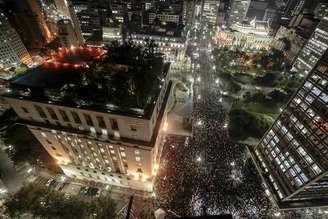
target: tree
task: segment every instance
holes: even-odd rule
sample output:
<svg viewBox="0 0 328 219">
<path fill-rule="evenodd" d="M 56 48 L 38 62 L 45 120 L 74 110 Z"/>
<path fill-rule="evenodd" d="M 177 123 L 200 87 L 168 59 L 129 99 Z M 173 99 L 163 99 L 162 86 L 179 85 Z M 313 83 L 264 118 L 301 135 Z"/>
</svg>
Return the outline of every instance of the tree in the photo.
<svg viewBox="0 0 328 219">
<path fill-rule="evenodd" d="M 32 214 L 34 217 L 54 219 L 96 219 L 115 218 L 116 209 L 116 205 L 112 199 L 108 197 L 100 197 L 89 200 L 83 200 L 75 196 L 68 199 L 64 196 L 64 194 L 41 185 L 35 184 L 29 184 L 18 191 L 14 196 L 7 199 L 5 203 L 6 208 L 6 212 L 10 217 L 17 218 L 26 213 Z"/>
<path fill-rule="evenodd" d="M 100 197 L 96 198 L 90 203 L 89 207 L 90 215 L 95 219 L 100 219 L 115 218 L 115 213 L 116 205 L 113 200 L 109 197 L 105 196 L 107 197 Z"/>
</svg>

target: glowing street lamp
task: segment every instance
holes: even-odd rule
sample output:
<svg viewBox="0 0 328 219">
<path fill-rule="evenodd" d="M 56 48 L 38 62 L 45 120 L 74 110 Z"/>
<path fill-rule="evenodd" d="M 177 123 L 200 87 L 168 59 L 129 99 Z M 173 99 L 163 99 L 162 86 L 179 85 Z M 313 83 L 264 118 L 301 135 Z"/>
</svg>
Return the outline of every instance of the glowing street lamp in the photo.
<svg viewBox="0 0 328 219">
<path fill-rule="evenodd" d="M 216 79 L 215 82 L 217 85 L 219 83 L 219 79 Z"/>
<path fill-rule="evenodd" d="M 200 156 L 196 159 L 197 162 L 201 162 L 202 160 Z"/>
<path fill-rule="evenodd" d="M 197 98 L 199 101 L 201 99 L 201 95 L 198 95 Z"/>
<path fill-rule="evenodd" d="M 200 76 L 199 78 L 198 76 L 197 81 L 200 82 L 201 80 Z"/>
</svg>

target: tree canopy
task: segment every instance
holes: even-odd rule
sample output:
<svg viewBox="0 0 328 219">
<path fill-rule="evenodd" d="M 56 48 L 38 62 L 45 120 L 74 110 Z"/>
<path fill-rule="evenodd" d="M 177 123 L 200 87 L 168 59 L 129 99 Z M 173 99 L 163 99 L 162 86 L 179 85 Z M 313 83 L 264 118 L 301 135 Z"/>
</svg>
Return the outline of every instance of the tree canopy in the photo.
<svg viewBox="0 0 328 219">
<path fill-rule="evenodd" d="M 6 213 L 13 218 L 19 218 L 24 214 L 28 213 L 33 215 L 34 217 L 54 219 L 100 219 L 115 218 L 116 205 L 110 197 L 99 197 L 88 200 L 83 200 L 78 197 L 72 197 L 68 198 L 64 196 L 64 194 L 51 189 L 47 187 L 34 184 L 29 184 L 21 189 L 13 196 L 6 200 L 5 204 L 6 208 Z"/>
<path fill-rule="evenodd" d="M 149 100 L 153 97 L 163 76 L 163 62 L 162 55 L 156 52 L 156 46 L 154 41 L 148 41 L 144 47 L 139 46 L 130 41 L 121 44 L 115 41 L 106 48 L 107 53 L 99 60 L 94 61 L 81 73 L 81 77 L 79 82 L 75 84 L 66 84 L 61 89 L 61 95 L 68 100 L 77 100 L 82 99 L 86 101 L 96 101 L 108 104 L 112 103 L 120 106 L 144 108 Z"/>
</svg>

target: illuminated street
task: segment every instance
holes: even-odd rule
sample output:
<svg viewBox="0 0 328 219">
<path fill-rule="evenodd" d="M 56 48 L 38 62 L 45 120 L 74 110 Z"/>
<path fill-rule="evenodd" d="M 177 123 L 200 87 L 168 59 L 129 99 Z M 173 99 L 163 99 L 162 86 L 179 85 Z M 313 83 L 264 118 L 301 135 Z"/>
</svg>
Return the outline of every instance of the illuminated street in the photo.
<svg viewBox="0 0 328 219">
<path fill-rule="evenodd" d="M 199 59 L 194 59 L 194 78 L 196 78 L 194 89 L 193 130 L 193 136 L 188 138 L 169 136 L 163 152 L 163 158 L 158 180 L 158 193 L 160 206 L 168 208 L 181 215 L 186 215 L 190 214 L 195 215 L 211 214 L 213 215 L 229 213 L 237 218 L 243 216 L 250 218 L 258 218 L 265 214 L 270 205 L 268 199 L 264 196 L 264 191 L 261 187 L 261 181 L 244 146 L 232 143 L 228 135 L 228 128 L 227 113 L 222 104 L 222 98 L 219 84 L 213 73 L 215 69 L 210 57 L 211 49 L 209 44 L 210 35 L 209 31 L 199 36 L 200 40 L 196 41 L 200 46 L 195 50 L 199 52 Z"/>
</svg>

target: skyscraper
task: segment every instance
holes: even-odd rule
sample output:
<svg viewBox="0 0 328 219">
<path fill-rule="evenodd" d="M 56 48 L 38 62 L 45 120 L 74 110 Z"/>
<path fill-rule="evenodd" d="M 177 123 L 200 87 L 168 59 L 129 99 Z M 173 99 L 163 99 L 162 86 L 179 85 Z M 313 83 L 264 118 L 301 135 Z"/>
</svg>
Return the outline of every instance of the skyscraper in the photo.
<svg viewBox="0 0 328 219">
<path fill-rule="evenodd" d="M 328 17 L 324 17 L 317 26 L 314 31 L 312 35 L 301 51 L 296 60 L 293 66 L 292 71 L 299 73 L 301 75 L 306 76 L 314 67 L 317 63 L 318 61 L 327 50 L 328 48 Z"/>
<path fill-rule="evenodd" d="M 40 48 L 54 39 L 54 33 L 50 31 L 49 27 L 45 19 L 42 7 L 43 7 L 40 1 L 30 0 L 13 0 L 14 7 L 11 8 L 13 11 L 8 18 L 9 18 L 11 22 L 19 34 L 25 45 L 29 48 Z"/>
<path fill-rule="evenodd" d="M 218 0 L 203 0 L 202 3 L 202 20 L 207 23 L 212 25 L 216 25 L 217 24 L 217 20 L 218 12 L 220 1 Z"/>
<path fill-rule="evenodd" d="M 7 17 L 0 11 L 0 64 L 0 68 L 3 67 L 8 67 L 17 66 L 21 64 L 22 63 L 27 64 L 31 64 L 32 60 L 28 52 L 25 47 L 16 31 L 10 24 L 8 21 Z"/>
<path fill-rule="evenodd" d="M 267 188 L 267 193 L 271 195 L 280 208 L 299 208 L 306 207 L 327 206 L 328 202 L 328 127 L 328 52 L 324 56 L 318 63 L 308 76 L 303 84 L 289 102 L 283 111 L 255 148 L 250 148 L 252 157 L 261 176 Z"/>
<path fill-rule="evenodd" d="M 77 37 L 73 27 L 72 22 L 70 19 L 66 18 L 67 19 L 62 19 L 57 22 L 58 30 L 58 34 L 61 44 L 65 47 L 76 46 L 80 43 Z"/>
<path fill-rule="evenodd" d="M 230 26 L 235 23 L 240 22 L 242 22 L 246 16 L 251 0 L 232 0 L 228 17 L 228 26 Z"/>
</svg>

